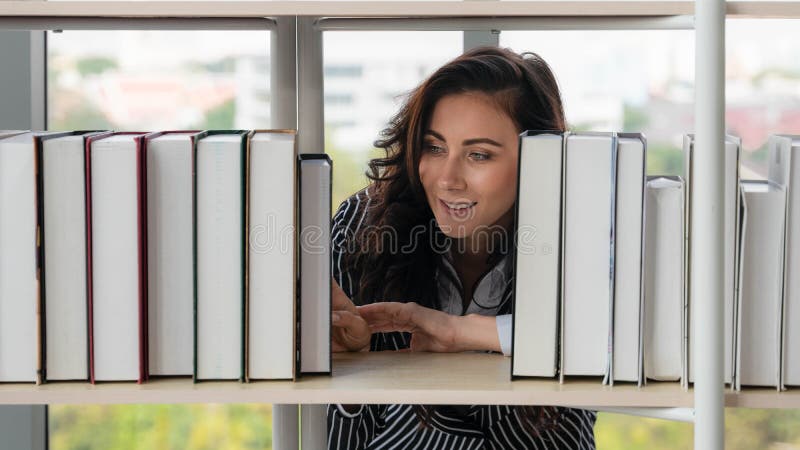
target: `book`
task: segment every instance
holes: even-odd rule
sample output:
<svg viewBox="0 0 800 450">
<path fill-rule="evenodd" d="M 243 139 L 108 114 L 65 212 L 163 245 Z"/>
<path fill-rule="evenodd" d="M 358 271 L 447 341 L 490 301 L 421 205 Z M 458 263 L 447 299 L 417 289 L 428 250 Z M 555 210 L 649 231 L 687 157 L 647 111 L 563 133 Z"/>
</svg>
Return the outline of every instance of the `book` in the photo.
<svg viewBox="0 0 800 450">
<path fill-rule="evenodd" d="M 685 367 L 684 339 L 685 335 L 685 308 L 686 304 L 685 287 L 684 185 L 681 177 L 649 176 L 646 187 L 645 226 L 645 282 L 644 359 L 644 374 L 647 379 L 666 381 L 677 381 L 682 379 Z"/>
<path fill-rule="evenodd" d="M 6 138 L 7 137 L 11 137 L 16 135 L 25 133 L 27 131 L 23 130 L 0 130 L 0 139 Z"/>
<path fill-rule="evenodd" d="M 737 356 L 736 360 L 735 387 L 738 391 L 743 386 L 768 386 L 780 389 L 780 368 L 784 247 L 786 196 L 785 187 L 768 180 L 742 180 L 744 221 L 741 290 L 741 297 L 738 307 L 736 337 Z"/>
<path fill-rule="evenodd" d="M 741 242 L 741 231 L 739 225 L 739 207 L 741 200 L 739 185 L 740 179 L 741 139 L 735 136 L 726 135 L 724 143 L 725 158 L 724 163 L 724 231 L 723 239 L 724 249 L 724 314 L 723 318 L 724 336 L 724 383 L 731 384 L 733 377 L 735 308 L 739 290 L 738 285 L 739 257 Z M 687 331 L 689 335 L 688 341 L 688 382 L 694 382 L 694 353 L 695 303 L 689 294 L 689 279 L 688 274 L 691 269 L 691 259 L 688 254 L 690 243 L 691 201 L 693 172 L 694 134 L 686 134 L 683 140 L 683 144 L 686 216 L 685 232 L 687 241 L 687 269 L 686 285 L 689 308 Z"/>
<path fill-rule="evenodd" d="M 582 133 L 566 135 L 564 210 L 562 311 L 561 322 L 561 381 L 566 375 L 604 376 L 604 383 L 608 383 L 613 370 L 612 341 L 614 270 L 614 231 L 617 154 L 617 136 L 613 133 Z"/>
<path fill-rule="evenodd" d="M 41 298 L 43 381 L 68 380 L 89 380 L 88 333 L 88 279 L 86 261 L 86 162 L 85 153 L 87 137 L 101 133 L 76 131 L 77 132 L 51 134 L 37 139 L 37 154 L 39 205 L 40 249 L 40 284 Z"/>
<path fill-rule="evenodd" d="M 193 352 L 194 251 L 193 243 L 194 157 L 197 131 L 176 131 L 151 134 L 145 140 L 147 217 L 148 329 L 147 343 L 149 375 L 164 376 L 192 376 Z"/>
<path fill-rule="evenodd" d="M 40 308 L 39 261 L 38 255 L 39 231 L 37 220 L 38 201 L 35 138 L 43 133 L 29 132 L 23 133 L 9 132 L 0 136 L 0 250 L 0 333 L 0 382 L 28 382 L 41 383 L 41 377 Z"/>
<path fill-rule="evenodd" d="M 244 380 L 244 292 L 245 238 L 244 233 L 245 211 L 244 202 L 246 133 L 242 131 L 214 131 L 198 135 L 195 164 L 195 261 L 196 266 L 194 312 L 194 349 L 193 380 Z"/>
<path fill-rule="evenodd" d="M 257 131 L 248 139 L 247 156 L 247 196 L 246 313 L 246 381 L 258 379 L 294 379 L 296 364 L 296 263 L 297 227 L 295 222 L 297 203 L 296 156 L 296 133 L 292 131 Z"/>
<path fill-rule="evenodd" d="M 613 374 L 612 381 L 622 381 L 635 382 L 640 386 L 643 382 L 643 364 L 642 325 L 644 285 L 643 281 L 644 259 L 644 195 L 646 179 L 646 143 L 643 135 L 619 133 L 618 139 L 615 234 L 613 321 Z"/>
<path fill-rule="evenodd" d="M 306 153 L 298 155 L 298 164 L 300 184 L 299 252 L 300 258 L 300 373 L 305 374 L 331 374 L 331 305 L 332 269 L 330 248 L 331 236 L 331 216 L 332 162 L 329 156 L 323 153 L 317 154 Z"/>
<path fill-rule="evenodd" d="M 768 144 L 769 150 L 769 178 L 780 184 L 786 184 L 786 216 L 783 308 L 783 325 L 784 329 L 782 366 L 783 372 L 781 379 L 783 385 L 800 386 L 800 277 L 795 276 L 800 270 L 800 136 L 782 135 L 775 135 L 770 137 Z"/>
<path fill-rule="evenodd" d="M 554 377 L 559 369 L 557 356 L 561 270 L 562 191 L 563 175 L 564 135 L 544 132 L 527 131 L 520 135 L 518 168 L 517 201 L 515 215 L 517 235 L 515 241 L 514 261 L 515 265 L 512 346 L 512 379 L 516 377 Z"/>
<path fill-rule="evenodd" d="M 146 255 L 143 142 L 146 134 L 122 132 L 109 135 L 91 136 L 87 138 L 86 167 L 87 256 L 90 382 L 136 380 L 139 384 L 147 379 L 147 350 Z"/>
</svg>

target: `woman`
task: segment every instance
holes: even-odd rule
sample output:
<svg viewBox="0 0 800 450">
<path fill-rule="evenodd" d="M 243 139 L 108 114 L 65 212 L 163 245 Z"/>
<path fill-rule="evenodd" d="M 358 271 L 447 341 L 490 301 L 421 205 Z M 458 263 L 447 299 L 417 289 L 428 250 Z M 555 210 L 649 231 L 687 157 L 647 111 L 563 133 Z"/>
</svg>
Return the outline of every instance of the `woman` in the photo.
<svg viewBox="0 0 800 450">
<path fill-rule="evenodd" d="M 447 63 L 414 90 L 375 146 L 386 150 L 386 156 L 369 161 L 369 185 L 341 203 L 333 219 L 332 240 L 334 279 L 332 344 L 334 351 L 494 351 L 510 355 L 510 320 L 513 273 L 512 245 L 519 133 L 525 130 L 565 131 L 565 119 L 557 83 L 547 64 L 534 53 L 519 55 L 507 49 L 488 47 L 475 49 Z M 595 412 L 567 408 L 504 406 L 328 405 L 329 449 L 595 449 L 593 431 Z"/>
</svg>

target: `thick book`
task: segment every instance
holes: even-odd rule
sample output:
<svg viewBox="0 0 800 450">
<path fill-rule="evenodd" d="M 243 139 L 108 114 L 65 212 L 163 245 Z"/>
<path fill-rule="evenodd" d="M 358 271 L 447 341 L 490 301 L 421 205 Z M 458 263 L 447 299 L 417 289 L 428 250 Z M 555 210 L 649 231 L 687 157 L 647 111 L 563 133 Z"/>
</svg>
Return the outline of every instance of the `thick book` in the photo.
<svg viewBox="0 0 800 450">
<path fill-rule="evenodd" d="M 146 230 L 143 151 L 144 133 L 121 132 L 108 135 L 87 137 L 86 158 L 86 198 L 88 302 L 90 382 L 135 380 L 141 384 L 147 377 L 147 313 Z"/>
<path fill-rule="evenodd" d="M 25 133 L 9 132 L 0 136 L 0 382 L 29 382 L 42 383 L 42 364 L 40 336 L 40 285 L 38 244 L 40 235 L 37 220 L 38 210 L 36 150 L 36 137 L 44 133 L 29 132 Z"/>
<path fill-rule="evenodd" d="M 196 266 L 194 310 L 194 347 L 193 380 L 244 380 L 245 252 L 245 163 L 246 131 L 211 131 L 198 135 L 195 164 L 195 262 Z"/>
<path fill-rule="evenodd" d="M 780 184 L 786 184 L 786 225 L 784 281 L 783 286 L 784 318 L 783 355 L 782 362 L 783 373 L 781 379 L 783 385 L 800 386 L 800 277 L 795 274 L 800 273 L 800 136 L 776 135 L 769 138 L 769 178 Z"/>
<path fill-rule="evenodd" d="M 328 154 L 304 153 L 298 155 L 297 165 L 300 183 L 299 234 L 299 277 L 300 295 L 298 315 L 300 319 L 299 360 L 301 374 L 331 374 L 331 324 L 332 266 L 330 248 L 331 236 L 332 162 Z"/>
<path fill-rule="evenodd" d="M 545 132 L 528 131 L 520 135 L 519 146 L 517 200 L 515 215 L 517 235 L 515 241 L 515 272 L 514 283 L 512 377 L 555 377 L 558 371 L 558 324 L 560 295 L 562 210 L 562 198 L 564 143 L 564 135 Z"/>
<path fill-rule="evenodd" d="M 740 179 L 741 139 L 735 136 L 726 135 L 724 143 L 724 232 L 723 236 L 724 254 L 724 314 L 723 318 L 724 330 L 724 383 L 732 384 L 734 365 L 734 332 L 735 320 L 734 313 L 738 295 L 739 256 L 741 244 L 741 234 L 739 216 L 741 197 L 739 185 Z M 691 205 L 693 173 L 694 147 L 694 135 L 686 134 L 683 141 L 684 170 L 686 209 L 686 221 L 685 230 L 687 241 L 687 274 L 686 285 L 689 308 L 687 331 L 688 331 L 688 382 L 694 382 L 695 326 L 695 302 L 690 296 L 689 275 L 691 268 L 691 259 L 688 254 L 688 250 L 691 246 L 690 241 Z"/>
<path fill-rule="evenodd" d="M 612 346 L 614 282 L 614 232 L 617 155 L 617 135 L 613 133 L 582 133 L 566 135 L 565 164 L 563 270 L 560 379 L 570 375 L 593 376 L 604 376 L 603 383 L 609 383 L 612 370 Z"/>
<path fill-rule="evenodd" d="M 42 377 L 44 382 L 59 380 L 89 380 L 88 335 L 88 297 L 86 255 L 86 164 L 85 151 L 87 138 L 91 136 L 102 136 L 99 132 L 76 131 L 42 136 L 37 141 L 37 154 L 39 205 L 38 212 L 40 235 L 39 245 L 42 336 Z"/>
<path fill-rule="evenodd" d="M 644 374 L 647 380 L 676 381 L 684 379 L 686 357 L 684 347 L 685 331 L 685 310 L 686 304 L 685 287 L 684 182 L 680 177 L 648 177 L 646 189 L 645 224 L 645 317 L 643 329 L 644 339 Z"/>
<path fill-rule="evenodd" d="M 646 142 L 643 135 L 619 133 L 618 138 L 615 235 L 613 319 L 613 372 L 612 381 L 636 382 L 640 386 L 643 382 L 643 344 L 642 325 L 644 284 L 643 279 L 644 257 L 644 228 L 646 168 Z"/>
<path fill-rule="evenodd" d="M 249 136 L 246 160 L 246 240 L 246 309 L 245 328 L 246 364 L 245 381 L 264 379 L 294 379 L 296 364 L 296 247 L 297 241 L 296 210 L 297 206 L 296 153 L 296 132 L 288 130 L 282 131 L 257 130 Z"/>
<path fill-rule="evenodd" d="M 784 186 L 768 180 L 742 180 L 742 189 L 744 193 L 743 210 L 745 226 L 743 237 L 741 296 L 737 313 L 736 345 L 737 351 L 735 385 L 737 390 L 744 386 L 767 386 L 781 389 L 780 371 L 780 362 L 782 326 L 782 305 L 786 192 Z"/>
<path fill-rule="evenodd" d="M 193 239 L 194 195 L 194 159 L 197 131 L 169 131 L 148 135 L 145 140 L 145 159 L 147 214 L 147 253 L 148 369 L 149 375 L 162 376 L 192 376 L 193 360 L 194 243 Z"/>
</svg>

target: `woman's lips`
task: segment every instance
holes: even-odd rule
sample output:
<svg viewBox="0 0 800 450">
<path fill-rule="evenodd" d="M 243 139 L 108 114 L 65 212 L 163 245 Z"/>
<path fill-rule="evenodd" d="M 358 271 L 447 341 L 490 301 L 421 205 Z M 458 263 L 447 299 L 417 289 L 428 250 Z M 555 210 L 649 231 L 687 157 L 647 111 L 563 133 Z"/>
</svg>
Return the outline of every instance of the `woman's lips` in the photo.
<svg viewBox="0 0 800 450">
<path fill-rule="evenodd" d="M 471 215 L 477 202 L 472 203 L 469 207 L 457 209 L 450 208 L 443 200 L 439 199 L 441 207 L 443 208 L 444 212 L 455 218 L 462 219 L 466 218 Z"/>
</svg>

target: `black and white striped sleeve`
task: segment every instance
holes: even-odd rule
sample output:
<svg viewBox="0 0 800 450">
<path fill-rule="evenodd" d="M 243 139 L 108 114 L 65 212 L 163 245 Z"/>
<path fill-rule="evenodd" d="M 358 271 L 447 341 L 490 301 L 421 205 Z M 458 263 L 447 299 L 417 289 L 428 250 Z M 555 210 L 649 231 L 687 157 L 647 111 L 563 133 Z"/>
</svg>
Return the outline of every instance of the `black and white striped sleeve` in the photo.
<svg viewBox="0 0 800 450">
<path fill-rule="evenodd" d="M 339 206 L 332 220 L 331 231 L 331 252 L 333 277 L 349 298 L 353 299 L 358 287 L 359 273 L 345 266 L 343 256 L 348 252 L 353 251 L 353 239 L 364 220 L 369 202 L 369 187 L 347 198 Z M 327 406 L 328 448 L 332 450 L 350 450 L 363 449 L 384 427 L 385 406 L 379 405 L 360 405 L 357 411 L 349 413 L 340 404 L 331 404 Z"/>
<path fill-rule="evenodd" d="M 328 434 L 327 441 L 329 450 L 362 450 L 373 440 L 376 435 L 381 433 L 386 427 L 386 405 L 359 405 L 359 409 L 353 413 L 348 413 L 341 404 L 329 404 L 327 408 L 327 416 Z"/>
<path fill-rule="evenodd" d="M 594 431 L 594 425 L 597 416 L 594 411 L 579 409 L 556 407 L 556 413 L 560 416 L 552 428 L 530 431 L 523 424 L 523 419 L 520 415 L 521 409 L 507 406 L 494 406 L 487 408 L 486 412 L 490 417 L 484 418 L 487 449 L 500 449 L 515 448 L 524 449 L 595 450 Z M 545 414 L 549 417 L 551 413 L 545 410 Z"/>
<path fill-rule="evenodd" d="M 339 206 L 332 220 L 331 229 L 331 258 L 333 277 L 349 298 L 352 300 L 358 287 L 359 274 L 344 265 L 343 257 L 346 253 L 354 251 L 354 238 L 365 219 L 370 200 L 369 195 L 369 186 L 344 200 Z"/>
</svg>

